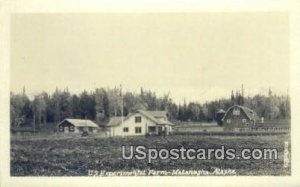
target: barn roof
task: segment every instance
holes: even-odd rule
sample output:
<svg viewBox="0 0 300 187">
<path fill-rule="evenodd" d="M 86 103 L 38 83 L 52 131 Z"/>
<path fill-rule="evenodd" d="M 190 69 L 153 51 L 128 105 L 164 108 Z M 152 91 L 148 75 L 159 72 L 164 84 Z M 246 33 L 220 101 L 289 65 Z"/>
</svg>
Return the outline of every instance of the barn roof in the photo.
<svg viewBox="0 0 300 187">
<path fill-rule="evenodd" d="M 232 108 L 237 107 L 241 109 L 246 115 L 250 120 L 258 120 L 259 118 L 256 112 L 253 110 L 247 107 L 239 105 L 233 105 L 232 107 L 228 108 L 228 109 L 225 114 L 223 118 L 221 119 L 224 120 L 228 113 Z"/>
<path fill-rule="evenodd" d="M 125 121 L 131 117 L 133 115 L 137 113 L 139 113 L 155 123 L 155 124 L 162 125 L 174 125 L 174 124 L 167 120 L 167 112 L 165 111 L 152 111 L 138 110 L 135 112 L 130 114 L 126 117 L 124 117 L 123 121 Z M 122 117 L 111 117 L 109 123 L 108 122 L 107 126 L 115 126 L 120 125 L 122 121 Z M 157 118 L 161 118 L 162 117 L 166 118 L 166 120 L 165 121 Z"/>
<path fill-rule="evenodd" d="M 70 118 L 66 119 L 60 122 L 58 125 L 62 124 L 65 121 L 67 121 L 77 127 L 97 127 L 99 126 L 90 120 L 76 119 L 68 119 Z"/>
</svg>

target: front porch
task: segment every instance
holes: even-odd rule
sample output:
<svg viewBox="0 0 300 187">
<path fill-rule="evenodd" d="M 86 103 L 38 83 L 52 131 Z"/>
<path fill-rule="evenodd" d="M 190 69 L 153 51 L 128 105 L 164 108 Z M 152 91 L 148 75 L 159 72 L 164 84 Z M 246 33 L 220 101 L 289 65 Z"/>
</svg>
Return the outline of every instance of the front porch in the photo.
<svg viewBox="0 0 300 187">
<path fill-rule="evenodd" d="M 156 125 L 154 126 L 148 126 L 147 130 L 147 134 L 150 135 L 169 135 L 170 130 L 168 126 L 166 125 Z"/>
</svg>

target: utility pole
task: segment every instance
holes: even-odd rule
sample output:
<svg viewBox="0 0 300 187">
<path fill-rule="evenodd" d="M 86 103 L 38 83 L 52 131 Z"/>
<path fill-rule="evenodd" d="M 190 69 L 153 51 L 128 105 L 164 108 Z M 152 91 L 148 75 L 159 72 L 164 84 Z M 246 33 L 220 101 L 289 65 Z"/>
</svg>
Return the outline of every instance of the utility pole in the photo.
<svg viewBox="0 0 300 187">
<path fill-rule="evenodd" d="M 24 85 L 23 87 L 23 92 L 22 93 L 24 97 L 26 94 L 26 90 Z"/>
<path fill-rule="evenodd" d="M 244 92 L 243 83 L 241 87 L 242 89 L 242 96 L 244 99 Z"/>
<path fill-rule="evenodd" d="M 241 101 L 242 101 L 241 105 L 244 105 L 244 88 L 242 83 L 242 94 Z"/>
</svg>

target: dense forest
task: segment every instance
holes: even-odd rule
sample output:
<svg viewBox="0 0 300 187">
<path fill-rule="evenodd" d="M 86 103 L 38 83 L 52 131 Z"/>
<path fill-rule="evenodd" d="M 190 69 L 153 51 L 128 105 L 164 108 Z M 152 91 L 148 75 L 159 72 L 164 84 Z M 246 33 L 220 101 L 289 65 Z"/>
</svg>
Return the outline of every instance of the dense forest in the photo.
<svg viewBox="0 0 300 187">
<path fill-rule="evenodd" d="M 24 88 L 23 93 L 17 94 L 11 93 L 10 108 L 11 126 L 16 127 L 33 126 L 38 128 L 49 123 L 57 123 L 66 118 L 73 118 L 90 119 L 100 124 L 104 124 L 109 120 L 110 116 L 120 116 L 122 113 L 122 105 L 124 117 L 129 113 L 138 109 L 151 110 L 167 110 L 169 115 L 170 120 L 177 121 L 214 121 L 216 110 L 223 109 L 225 110 L 234 104 L 244 105 L 256 111 L 258 115 L 267 119 L 290 119 L 290 101 L 289 96 L 279 95 L 273 94 L 271 90 L 265 95 L 256 95 L 252 97 L 245 97 L 239 91 L 228 93 L 228 97 L 212 101 L 208 101 L 204 103 L 194 102 L 186 102 L 184 101 L 180 104 L 175 103 L 168 94 L 157 96 L 155 92 L 141 89 L 139 93 L 128 92 L 122 93 L 120 88 L 99 88 L 90 92 L 84 91 L 79 94 L 72 94 L 66 89 L 62 90 L 56 89 L 52 95 L 45 92 L 36 95 L 30 100 Z"/>
</svg>

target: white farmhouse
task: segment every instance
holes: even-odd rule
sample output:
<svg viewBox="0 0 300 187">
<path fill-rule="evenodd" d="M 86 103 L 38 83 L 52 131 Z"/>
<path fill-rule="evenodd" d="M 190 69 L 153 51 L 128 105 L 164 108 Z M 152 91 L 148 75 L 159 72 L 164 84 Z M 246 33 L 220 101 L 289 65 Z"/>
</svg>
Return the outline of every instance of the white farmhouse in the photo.
<svg viewBox="0 0 300 187">
<path fill-rule="evenodd" d="M 126 117 L 125 118 L 124 116 L 122 121 L 122 117 L 112 117 L 109 122 L 107 126 L 108 128 L 108 136 L 125 136 L 150 135 L 168 135 L 172 130 L 172 126 L 174 126 L 174 124 L 167 120 L 167 112 L 165 111 L 149 111 L 139 110 L 135 112 L 130 114 Z"/>
</svg>

